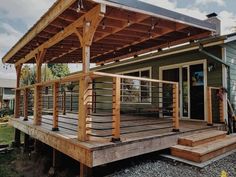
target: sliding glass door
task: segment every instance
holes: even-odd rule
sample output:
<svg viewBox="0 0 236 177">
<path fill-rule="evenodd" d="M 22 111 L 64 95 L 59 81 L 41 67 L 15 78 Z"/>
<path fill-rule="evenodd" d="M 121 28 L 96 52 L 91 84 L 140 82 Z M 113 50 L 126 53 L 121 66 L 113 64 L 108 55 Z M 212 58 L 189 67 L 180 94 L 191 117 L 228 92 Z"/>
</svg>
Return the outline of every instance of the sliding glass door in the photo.
<svg viewBox="0 0 236 177">
<path fill-rule="evenodd" d="M 179 82 L 180 88 L 180 117 L 183 118 L 187 118 L 203 120 L 204 118 L 204 77 L 203 64 L 196 64 L 194 65 L 180 65 L 167 68 L 162 70 L 162 78 L 163 80 Z"/>
</svg>

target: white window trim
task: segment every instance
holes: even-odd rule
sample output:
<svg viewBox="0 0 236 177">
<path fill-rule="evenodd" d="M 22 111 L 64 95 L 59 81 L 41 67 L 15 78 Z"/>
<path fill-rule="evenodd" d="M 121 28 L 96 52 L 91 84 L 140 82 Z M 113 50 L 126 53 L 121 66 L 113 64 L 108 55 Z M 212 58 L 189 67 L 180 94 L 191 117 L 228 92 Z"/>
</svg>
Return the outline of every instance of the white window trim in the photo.
<svg viewBox="0 0 236 177">
<path fill-rule="evenodd" d="M 194 61 L 179 63 L 177 64 L 173 64 L 161 66 L 159 68 L 159 77 L 162 81 L 163 77 L 162 74 L 163 70 L 171 69 L 176 68 L 178 68 L 184 66 L 188 66 L 198 64 L 203 64 L 204 79 L 204 120 L 202 121 L 207 121 L 208 115 L 208 107 L 207 93 L 208 81 L 207 83 L 208 78 L 207 63 L 207 59 L 201 59 L 199 60 Z M 183 113 L 181 112 L 180 117 L 182 119 L 184 119 L 181 114 Z M 181 109 L 179 110 L 182 111 L 181 103 L 179 104 Z M 161 107 L 162 107 L 161 103 L 160 106 Z M 192 120 L 194 120 L 193 119 L 189 119 Z M 161 94 L 160 97 L 162 96 Z M 189 117 L 191 118 L 191 116 Z"/>
</svg>

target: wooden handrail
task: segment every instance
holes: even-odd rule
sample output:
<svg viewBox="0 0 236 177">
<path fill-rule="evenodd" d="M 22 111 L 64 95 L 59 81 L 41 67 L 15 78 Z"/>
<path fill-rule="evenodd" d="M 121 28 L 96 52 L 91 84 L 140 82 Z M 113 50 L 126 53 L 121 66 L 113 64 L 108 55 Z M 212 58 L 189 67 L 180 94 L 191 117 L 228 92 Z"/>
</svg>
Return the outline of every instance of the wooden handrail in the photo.
<svg viewBox="0 0 236 177">
<path fill-rule="evenodd" d="M 115 76 L 115 78 L 128 79 L 136 80 L 145 81 L 158 83 L 169 84 L 178 84 L 178 82 L 165 81 L 161 80 L 152 79 L 146 78 L 135 77 L 131 76 L 121 75 L 106 73 L 100 72 L 90 72 L 89 74 L 92 78 L 101 77 L 110 77 L 114 78 Z"/>
</svg>

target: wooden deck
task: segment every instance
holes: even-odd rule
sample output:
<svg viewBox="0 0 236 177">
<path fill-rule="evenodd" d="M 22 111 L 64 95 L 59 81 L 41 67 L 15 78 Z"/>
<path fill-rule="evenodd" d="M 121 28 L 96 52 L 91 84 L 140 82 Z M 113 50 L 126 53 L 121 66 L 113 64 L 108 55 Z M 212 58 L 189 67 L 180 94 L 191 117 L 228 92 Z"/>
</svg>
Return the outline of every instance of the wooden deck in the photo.
<svg viewBox="0 0 236 177">
<path fill-rule="evenodd" d="M 121 138 L 121 142 L 110 142 L 110 138 L 103 138 L 104 141 L 97 137 L 91 137 L 90 140 L 83 142 L 78 140 L 77 135 L 78 119 L 76 114 L 68 114 L 66 115 L 59 115 L 58 126 L 60 131 L 52 131 L 53 117 L 50 115 L 42 115 L 42 124 L 39 126 L 33 125 L 33 118 L 29 116 L 29 121 L 23 121 L 23 117 L 16 119 L 11 119 L 10 124 L 21 131 L 46 144 L 90 167 L 93 167 L 127 158 L 152 152 L 167 148 L 177 144 L 177 141 L 179 137 L 209 129 L 224 129 L 224 124 L 214 124 L 214 126 L 207 126 L 207 122 L 180 120 L 180 132 L 172 132 L 172 120 L 167 118 L 136 117 L 134 116 L 121 116 Z M 96 131 L 92 133 L 96 135 Z"/>
</svg>

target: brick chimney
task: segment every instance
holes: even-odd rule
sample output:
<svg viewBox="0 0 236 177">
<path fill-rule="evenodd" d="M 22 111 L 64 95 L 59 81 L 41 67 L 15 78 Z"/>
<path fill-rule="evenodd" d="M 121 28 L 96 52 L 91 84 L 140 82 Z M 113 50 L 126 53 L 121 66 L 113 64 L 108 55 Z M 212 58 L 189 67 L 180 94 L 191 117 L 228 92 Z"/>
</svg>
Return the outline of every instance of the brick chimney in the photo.
<svg viewBox="0 0 236 177">
<path fill-rule="evenodd" d="M 219 36 L 221 33 L 221 22 L 219 18 L 216 16 L 219 16 L 215 13 L 213 13 L 206 15 L 207 17 L 206 21 L 207 21 L 211 23 L 216 25 L 216 33 L 215 31 L 214 35 Z"/>
</svg>

